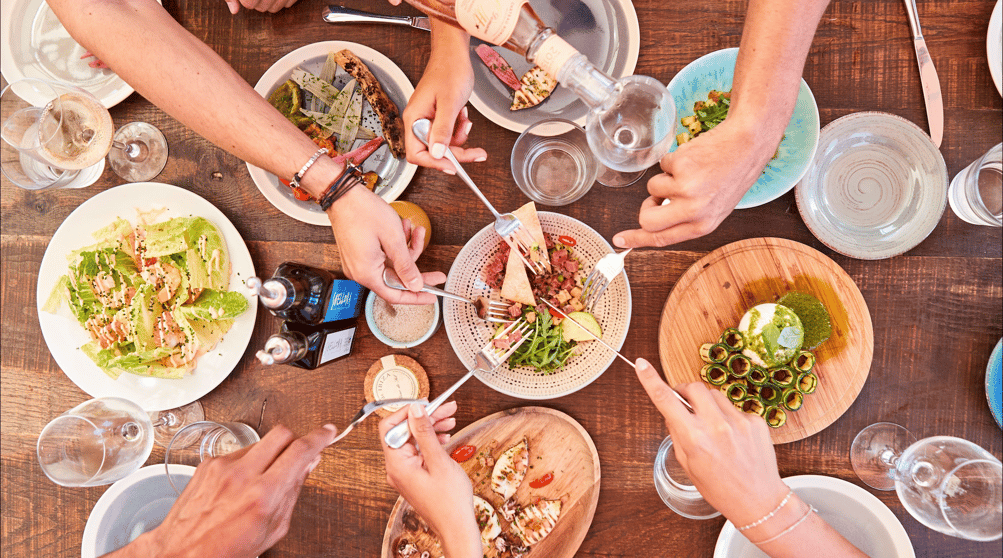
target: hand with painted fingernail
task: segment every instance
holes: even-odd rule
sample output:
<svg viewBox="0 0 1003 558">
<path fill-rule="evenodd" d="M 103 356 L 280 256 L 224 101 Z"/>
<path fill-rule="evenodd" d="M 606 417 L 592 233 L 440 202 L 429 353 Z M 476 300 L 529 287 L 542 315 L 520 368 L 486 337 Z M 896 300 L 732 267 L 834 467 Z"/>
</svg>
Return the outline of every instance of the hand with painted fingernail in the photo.
<svg viewBox="0 0 1003 558">
<path fill-rule="evenodd" d="M 414 404 L 382 420 L 379 427 L 380 441 L 384 451 L 388 481 L 432 528 L 439 535 L 447 558 L 461 558 L 480 557 L 482 552 L 480 533 L 474 514 L 472 485 L 462 467 L 451 458 L 443 447 L 442 427 L 455 424 L 450 417 L 457 409 L 454 401 L 441 406 L 429 417 L 423 404 Z M 408 443 L 397 450 L 386 445 L 384 438 L 387 432 L 402 420 L 407 420 L 412 436 Z"/>
<path fill-rule="evenodd" d="M 242 7 L 249 10 L 253 10 L 263 12 L 275 13 L 285 8 L 291 7 L 299 0 L 225 0 L 231 14 L 236 15 Z"/>
<path fill-rule="evenodd" d="M 163 556 L 167 557 L 200 556 L 254 557 L 260 555 L 286 535 L 294 507 L 306 478 L 320 462 L 321 453 L 337 435 L 337 429 L 329 423 L 299 438 L 282 425 L 275 427 L 257 443 L 234 453 L 205 460 L 197 468 L 194 475 L 160 526 L 140 536 L 132 543 L 104 557 L 124 558 L 146 556 Z"/>
<path fill-rule="evenodd" d="M 442 157 L 448 147 L 460 163 L 485 161 L 488 154 L 482 148 L 460 148 L 467 140 L 472 126 L 466 105 L 472 90 L 474 78 L 469 56 L 469 36 L 462 30 L 432 19 L 432 52 L 423 75 L 403 112 L 403 119 L 405 130 L 405 148 L 408 161 L 418 165 L 438 169 L 451 174 L 455 172 L 450 162 Z M 432 121 L 427 146 L 415 136 L 411 128 L 414 122 L 422 117 Z"/>
</svg>

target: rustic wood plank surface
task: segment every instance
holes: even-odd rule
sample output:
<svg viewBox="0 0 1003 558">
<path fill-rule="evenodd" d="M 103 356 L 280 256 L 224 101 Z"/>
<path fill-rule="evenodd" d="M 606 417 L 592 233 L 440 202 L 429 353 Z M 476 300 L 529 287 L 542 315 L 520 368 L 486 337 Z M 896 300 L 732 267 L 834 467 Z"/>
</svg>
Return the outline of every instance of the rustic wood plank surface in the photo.
<svg viewBox="0 0 1003 558">
<path fill-rule="evenodd" d="M 782 475 L 829 474 L 859 484 L 846 457 L 852 436 L 868 424 L 885 420 L 900 423 L 919 436 L 942 434 L 967 438 L 1000 457 L 1003 441 L 985 403 L 984 374 L 987 357 L 1003 331 L 1000 228 L 969 226 L 948 209 L 930 237 L 905 255 L 877 262 L 856 261 L 831 252 L 808 232 L 790 193 L 767 205 L 734 213 L 711 235 L 669 248 L 635 252 L 626 262 L 636 304 L 624 354 L 656 360 L 659 315 L 671 287 L 689 265 L 716 247 L 748 237 L 775 236 L 803 242 L 832 257 L 857 283 L 871 311 L 875 340 L 870 376 L 855 404 L 830 427 L 805 440 L 776 447 Z M 0 555 L 18 557 L 77 556 L 86 516 L 106 487 L 66 489 L 49 482 L 38 468 L 34 450 L 37 434 L 52 417 L 89 398 L 58 369 L 42 341 L 35 309 L 36 272 L 47 242 L 60 223 L 82 201 L 121 182 L 107 169 L 97 184 L 83 190 L 27 192 L 2 179 L 0 190 L 0 489 L 2 508 Z M 662 505 L 652 483 L 652 458 L 667 429 L 626 365 L 616 361 L 602 377 L 579 393 L 543 403 L 573 416 L 592 435 L 600 455 L 603 479 L 596 516 L 577 556 L 710 556 L 724 520 L 689 521 Z M 919 77 L 902 2 L 896 0 L 834 1 L 823 17 L 803 74 L 818 101 L 823 125 L 843 115 L 864 110 L 888 111 L 927 127 Z M 159 180 L 188 188 L 221 208 L 247 241 L 257 268 L 266 274 L 287 259 L 338 269 L 338 251 L 328 230 L 292 221 L 270 205 L 251 183 L 244 164 L 197 136 L 135 94 L 111 111 L 117 126 L 137 119 L 153 123 L 166 134 L 172 154 Z M 386 483 L 373 419 L 325 454 L 300 496 L 289 534 L 265 556 L 376 557 L 396 494 Z M 202 399 L 208 418 L 241 420 L 256 426 L 266 399 L 260 433 L 281 422 L 302 434 L 326 420 L 342 426 L 364 400 L 362 384 L 371 362 L 390 352 L 362 326 L 352 357 L 313 371 L 260 365 L 250 356 L 279 325 L 264 311 L 242 362 L 218 388 Z M 356 41 L 386 53 L 416 84 L 429 54 L 427 35 L 415 30 L 378 26 L 329 26 L 318 19 L 325 2 L 305 0 L 276 15 L 243 12 L 231 17 L 223 2 L 164 0 L 169 12 L 234 66 L 252 84 L 282 55 L 305 44 L 332 39 Z M 943 88 L 946 122 L 943 151 L 951 177 L 1002 139 L 1003 110 L 986 65 L 985 35 L 993 1 L 920 0 L 918 15 Z M 701 4 L 639 0 L 635 4 L 641 26 L 641 51 L 636 72 L 668 81 L 685 64 L 709 51 L 739 45 L 746 2 L 714 0 Z M 423 206 L 433 221 L 432 245 L 418 265 L 446 271 L 465 241 L 491 218 L 456 178 L 421 168 L 402 198 Z M 508 156 L 517 135 L 498 128 L 472 109 L 471 143 L 488 149 L 489 160 L 468 170 L 499 208 L 513 209 L 526 200 L 509 179 Z M 597 187 L 578 202 L 557 210 L 593 225 L 605 237 L 636 225 L 636 210 L 646 195 L 643 182 L 621 191 Z M 1002 543 L 973 543 L 948 537 L 923 527 L 904 510 L 894 493 L 876 493 L 902 521 L 919 556 L 1000 556 Z M 403 352 L 427 368 L 433 394 L 450 384 L 462 370 L 441 329 L 427 344 Z M 458 392 L 460 427 L 494 412 L 526 404 L 472 381 Z M 414 13 L 379 1 L 345 0 L 347 6 L 385 13 Z M 163 460 L 163 449 L 155 448 L 149 464 Z"/>
</svg>

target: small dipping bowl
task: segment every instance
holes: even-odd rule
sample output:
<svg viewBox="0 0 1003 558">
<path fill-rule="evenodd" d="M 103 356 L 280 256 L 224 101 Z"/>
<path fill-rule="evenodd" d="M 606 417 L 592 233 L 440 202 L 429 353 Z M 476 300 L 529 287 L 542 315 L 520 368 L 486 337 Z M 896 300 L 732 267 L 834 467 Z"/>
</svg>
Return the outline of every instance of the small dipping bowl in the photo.
<svg viewBox="0 0 1003 558">
<path fill-rule="evenodd" d="M 421 337 L 413 341 L 405 342 L 394 340 L 383 332 L 376 323 L 375 312 L 375 306 L 378 296 L 374 292 L 370 291 L 366 301 L 365 310 L 366 320 L 370 330 L 376 338 L 389 347 L 397 349 L 405 349 L 414 347 L 420 345 L 432 336 L 437 330 L 440 324 L 441 318 L 441 311 L 439 301 L 432 303 L 433 309 L 433 315 L 428 328 Z"/>
</svg>

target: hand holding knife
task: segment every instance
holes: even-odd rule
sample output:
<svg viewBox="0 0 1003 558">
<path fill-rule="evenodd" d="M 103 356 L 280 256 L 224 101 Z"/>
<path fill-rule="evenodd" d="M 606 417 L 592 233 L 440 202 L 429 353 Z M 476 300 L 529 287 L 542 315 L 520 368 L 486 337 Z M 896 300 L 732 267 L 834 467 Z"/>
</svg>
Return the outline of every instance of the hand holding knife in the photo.
<svg viewBox="0 0 1003 558">
<path fill-rule="evenodd" d="M 572 318 L 560 309 L 543 298 L 542 302 L 556 312 L 561 315 L 563 319 L 567 320 L 576 325 L 617 356 L 632 367 L 636 369 L 635 363 L 626 358 L 618 351 L 576 320 Z M 680 395 L 677 390 L 670 388 L 677 399 L 692 413 L 694 410 L 687 400 Z"/>
</svg>

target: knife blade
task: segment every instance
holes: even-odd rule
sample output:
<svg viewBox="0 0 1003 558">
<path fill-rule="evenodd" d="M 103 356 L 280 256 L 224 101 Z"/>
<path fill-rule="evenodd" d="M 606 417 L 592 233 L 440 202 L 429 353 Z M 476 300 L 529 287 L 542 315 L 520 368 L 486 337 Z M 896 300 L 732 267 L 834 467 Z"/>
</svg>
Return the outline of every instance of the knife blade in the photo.
<svg viewBox="0 0 1003 558">
<path fill-rule="evenodd" d="M 322 13 L 322 19 L 326 22 L 334 24 L 339 23 L 381 23 L 403 25 L 422 30 L 429 31 L 430 27 L 429 17 L 420 16 L 395 16 L 370 13 L 341 6 L 329 5 Z"/>
<path fill-rule="evenodd" d="M 938 76 L 922 34 L 915 0 L 904 0 L 906 11 L 908 16 L 921 79 L 931 138 L 939 149 L 942 143 L 944 126 L 944 114 L 942 94 Z"/>
<path fill-rule="evenodd" d="M 618 351 L 576 320 L 572 318 L 560 309 L 545 299 L 541 299 L 546 305 L 561 315 L 564 319 L 568 320 L 576 325 L 601 344 L 633 368 L 636 369 L 635 363 L 626 358 Z M 690 412 L 694 412 L 692 407 L 687 400 L 680 395 L 675 389 L 669 386 L 675 396 Z"/>
</svg>

